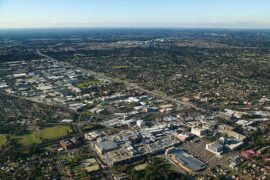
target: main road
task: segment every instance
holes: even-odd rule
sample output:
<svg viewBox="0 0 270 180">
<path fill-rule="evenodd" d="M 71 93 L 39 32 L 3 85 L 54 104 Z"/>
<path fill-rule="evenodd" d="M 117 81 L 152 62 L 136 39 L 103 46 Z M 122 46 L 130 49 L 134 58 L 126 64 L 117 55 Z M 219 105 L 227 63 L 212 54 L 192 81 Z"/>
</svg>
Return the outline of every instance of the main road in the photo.
<svg viewBox="0 0 270 180">
<path fill-rule="evenodd" d="M 91 70 L 82 68 L 77 66 L 78 69 L 82 71 L 82 73 L 90 74 L 94 76 L 98 79 L 107 79 L 113 82 L 118 82 L 122 83 L 127 87 L 137 89 L 148 94 L 153 95 L 151 96 L 162 98 L 160 99 L 166 100 L 175 104 L 180 108 L 184 109 L 187 108 L 191 108 L 202 112 L 206 111 L 198 107 L 193 104 L 188 102 L 184 102 L 173 98 L 166 95 L 165 94 L 153 91 L 150 91 L 142 87 L 135 83 L 128 82 L 127 80 L 123 80 L 118 78 L 112 78 L 108 77 L 102 73 L 98 73 Z M 47 55 L 42 53 L 38 48 L 36 51 L 39 56 L 45 57 L 52 60 L 57 61 L 57 60 Z M 72 64 L 70 63 L 69 63 L 70 65 Z"/>
</svg>

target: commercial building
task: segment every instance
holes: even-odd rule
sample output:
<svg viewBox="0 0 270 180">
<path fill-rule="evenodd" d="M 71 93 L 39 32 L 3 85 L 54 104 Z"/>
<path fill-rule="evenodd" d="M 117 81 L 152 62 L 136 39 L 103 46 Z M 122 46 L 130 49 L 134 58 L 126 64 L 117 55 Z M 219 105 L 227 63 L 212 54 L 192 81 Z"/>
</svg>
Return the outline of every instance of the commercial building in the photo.
<svg viewBox="0 0 270 180">
<path fill-rule="evenodd" d="M 207 135 L 208 129 L 197 127 L 192 127 L 191 132 L 191 134 L 193 134 L 200 137 L 203 137 Z"/>
<path fill-rule="evenodd" d="M 97 143 L 95 145 L 96 150 L 101 154 L 105 154 L 103 153 L 114 150 L 118 148 L 118 145 L 114 142 L 110 140 L 103 140 L 101 141 L 97 141 Z"/>
<path fill-rule="evenodd" d="M 66 150 L 73 148 L 80 145 L 82 143 L 80 139 L 78 138 L 72 137 L 74 138 L 63 140 L 62 140 L 59 142 L 62 147 Z"/>
<path fill-rule="evenodd" d="M 234 156 L 229 159 L 230 165 L 229 166 L 233 169 L 237 166 L 239 165 L 240 161 L 240 156 L 238 155 L 236 155 Z"/>
<path fill-rule="evenodd" d="M 97 159 L 92 158 L 91 159 L 87 159 L 82 162 L 82 166 L 83 166 L 85 171 L 89 174 L 95 173 L 96 172 L 100 170 L 100 167 L 96 160 Z"/>
<path fill-rule="evenodd" d="M 206 150 L 207 150 L 215 154 L 220 156 L 224 151 L 224 146 L 216 142 L 212 142 L 214 143 L 206 144 Z"/>
<path fill-rule="evenodd" d="M 13 74 L 13 77 L 16 78 L 25 78 L 27 76 L 26 73 L 20 73 L 18 74 Z"/>
<path fill-rule="evenodd" d="M 88 132 L 90 133 L 86 133 L 85 136 L 85 140 L 92 141 L 97 139 L 100 135 L 99 133 L 95 132 Z"/>
<path fill-rule="evenodd" d="M 179 149 L 172 148 L 167 150 L 166 149 L 165 155 L 168 160 L 174 165 L 178 167 L 179 169 L 184 171 L 187 173 L 191 174 L 195 172 L 200 171 L 206 168 L 207 166 L 207 164 L 198 159 L 191 155 Z"/>
<path fill-rule="evenodd" d="M 107 158 L 106 159 L 109 166 L 110 164 L 110 166 L 123 164 L 129 162 L 133 157 L 134 156 L 130 153 L 129 153 L 127 149 L 121 148 L 122 149 L 118 149 L 113 151 L 108 152 L 105 154 Z"/>
<path fill-rule="evenodd" d="M 188 133 L 180 133 L 178 134 L 174 134 L 175 138 L 180 141 L 183 142 L 184 142 L 190 139 L 190 134 Z"/>
<path fill-rule="evenodd" d="M 239 141 L 244 141 L 246 138 L 247 137 L 243 135 L 231 130 L 220 130 L 221 133 L 226 134 L 230 137 L 232 137 Z"/>
</svg>

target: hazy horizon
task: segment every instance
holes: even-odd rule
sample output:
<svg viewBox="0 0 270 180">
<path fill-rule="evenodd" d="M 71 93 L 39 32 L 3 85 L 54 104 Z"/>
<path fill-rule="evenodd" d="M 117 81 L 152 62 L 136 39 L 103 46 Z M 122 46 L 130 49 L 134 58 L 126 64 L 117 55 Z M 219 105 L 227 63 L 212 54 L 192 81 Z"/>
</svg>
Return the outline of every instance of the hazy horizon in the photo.
<svg viewBox="0 0 270 180">
<path fill-rule="evenodd" d="M 150 0 L 146 1 L 140 0 L 93 0 L 89 1 L 81 0 L 45 0 L 41 1 L 29 0 L 0 0 L 0 29 L 35 28 L 220 28 L 253 29 L 270 29 L 270 14 L 269 10 L 270 5 L 270 1 L 266 0 L 217 0 L 206 0 L 202 1 L 198 0 Z"/>
</svg>

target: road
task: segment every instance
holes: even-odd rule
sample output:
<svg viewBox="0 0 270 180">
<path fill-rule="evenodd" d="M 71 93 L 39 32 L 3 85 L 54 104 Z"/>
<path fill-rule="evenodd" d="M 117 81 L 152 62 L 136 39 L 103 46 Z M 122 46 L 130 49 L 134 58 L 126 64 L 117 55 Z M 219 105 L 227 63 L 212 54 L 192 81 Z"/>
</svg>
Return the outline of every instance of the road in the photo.
<svg viewBox="0 0 270 180">
<path fill-rule="evenodd" d="M 117 78 L 112 78 L 108 77 L 102 73 L 98 73 L 88 69 L 85 69 L 81 67 L 77 67 L 78 69 L 82 71 L 82 73 L 90 74 L 94 76 L 98 79 L 107 79 L 113 82 L 118 82 L 123 83 L 126 87 L 131 88 L 137 89 L 141 91 L 151 95 L 173 103 L 177 105 L 179 109 L 180 108 L 190 108 L 203 112 L 206 111 L 202 109 L 189 102 L 185 102 L 175 99 L 164 94 L 152 91 L 150 91 L 142 87 L 135 83 L 131 83 L 126 80 L 124 80 Z M 42 53 L 41 53 L 39 49 L 36 50 L 36 51 L 39 56 L 45 57 L 52 60 L 57 61 L 57 60 L 49 56 Z M 69 65 L 71 65 L 70 62 Z"/>
<path fill-rule="evenodd" d="M 123 80 L 118 78 L 110 78 L 105 75 L 102 73 L 97 73 L 91 70 L 82 68 L 80 67 L 76 67 L 84 73 L 88 74 L 88 73 L 94 76 L 99 79 L 107 79 L 113 82 L 123 83 L 126 87 L 133 89 L 137 89 L 148 94 L 162 99 L 173 103 L 177 105 L 180 108 L 185 108 L 183 107 L 190 108 L 200 111 L 204 111 L 203 109 L 199 108 L 191 103 L 181 101 L 168 96 L 164 94 L 153 91 L 150 91 L 142 87 L 135 83 L 128 82 L 127 80 Z"/>
</svg>

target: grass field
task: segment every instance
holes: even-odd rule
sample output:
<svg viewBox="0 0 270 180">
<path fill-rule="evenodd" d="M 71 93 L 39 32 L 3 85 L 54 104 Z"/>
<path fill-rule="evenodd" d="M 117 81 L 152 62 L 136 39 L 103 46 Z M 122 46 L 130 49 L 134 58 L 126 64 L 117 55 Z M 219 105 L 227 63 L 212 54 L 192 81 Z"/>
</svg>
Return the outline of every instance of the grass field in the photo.
<svg viewBox="0 0 270 180">
<path fill-rule="evenodd" d="M 243 56 L 250 57 L 256 57 L 258 55 L 254 53 L 245 53 L 247 54 L 243 54 Z"/>
<path fill-rule="evenodd" d="M 139 171 L 143 170 L 147 167 L 147 163 L 143 163 L 143 164 L 138 165 L 133 168 L 137 171 Z"/>
<path fill-rule="evenodd" d="M 88 80 L 75 84 L 75 86 L 81 89 L 83 89 L 87 88 L 91 85 L 93 84 L 97 84 L 102 83 L 98 80 Z"/>
<path fill-rule="evenodd" d="M 24 146 L 29 146 L 34 144 L 38 144 L 42 142 L 44 140 L 53 140 L 66 135 L 70 129 L 70 127 L 69 126 L 59 125 L 57 126 L 45 128 L 41 130 L 37 133 L 37 131 L 33 131 L 28 134 L 23 135 L 19 136 L 14 136 L 13 139 L 18 140 L 18 143 Z"/>
<path fill-rule="evenodd" d="M 6 140 L 6 136 L 4 135 L 0 135 L 0 145 L 1 147 L 4 143 L 5 145 Z"/>
<path fill-rule="evenodd" d="M 139 68 L 142 66 L 129 66 L 124 65 L 120 66 L 112 66 L 112 69 L 121 69 L 132 68 L 130 67 L 135 68 Z"/>
<path fill-rule="evenodd" d="M 126 66 L 122 65 L 124 66 L 112 66 L 112 69 L 122 69 L 129 68 L 131 66 Z"/>
</svg>

